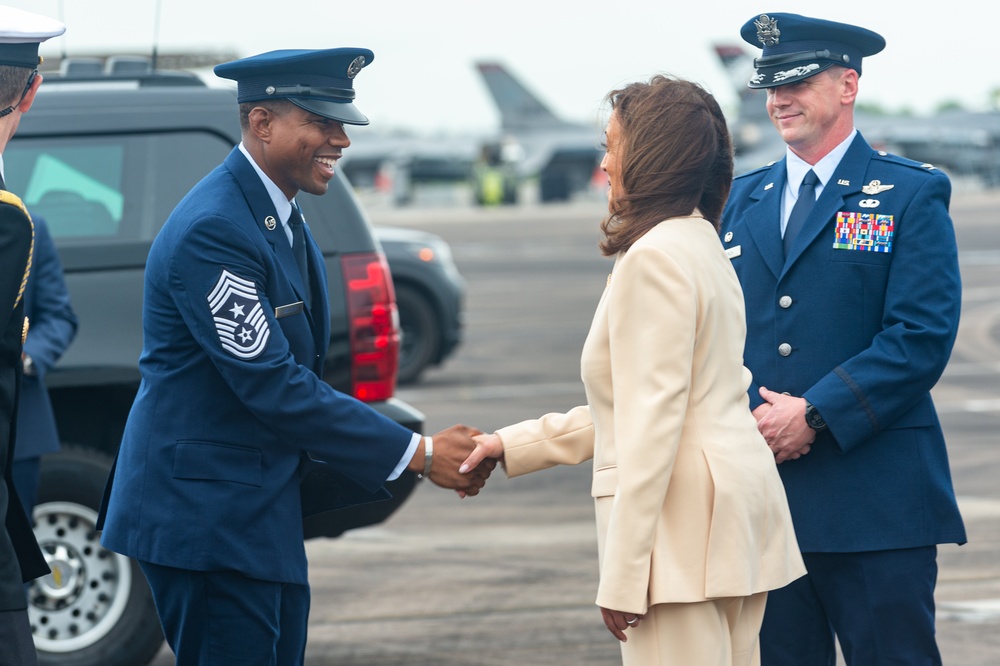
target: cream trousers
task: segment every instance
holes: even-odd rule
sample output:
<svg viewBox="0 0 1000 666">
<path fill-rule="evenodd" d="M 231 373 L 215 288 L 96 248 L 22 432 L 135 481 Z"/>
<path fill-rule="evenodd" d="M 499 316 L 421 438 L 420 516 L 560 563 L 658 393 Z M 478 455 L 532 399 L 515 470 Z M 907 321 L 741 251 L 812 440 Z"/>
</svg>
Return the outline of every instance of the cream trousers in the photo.
<svg viewBox="0 0 1000 666">
<path fill-rule="evenodd" d="M 621 644 L 623 666 L 760 666 L 758 636 L 764 613 L 767 593 L 763 592 L 747 597 L 727 598 L 695 603 L 658 604 L 651 607 L 638 626 L 626 630 L 627 641 Z"/>
</svg>

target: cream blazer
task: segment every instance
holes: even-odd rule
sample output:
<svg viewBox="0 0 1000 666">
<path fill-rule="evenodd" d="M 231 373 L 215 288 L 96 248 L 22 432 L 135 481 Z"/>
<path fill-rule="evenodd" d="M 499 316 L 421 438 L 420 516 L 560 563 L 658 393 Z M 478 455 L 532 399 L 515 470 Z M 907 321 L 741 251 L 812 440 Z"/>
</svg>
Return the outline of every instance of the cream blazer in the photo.
<svg viewBox="0 0 1000 666">
<path fill-rule="evenodd" d="M 745 314 L 741 286 L 712 224 L 698 216 L 663 220 L 617 258 L 582 351 L 581 370 L 588 403 L 565 414 L 551 414 L 497 430 L 504 447 L 506 472 L 511 477 L 561 464 L 577 464 L 593 457 L 592 495 L 595 499 L 600 567 L 597 605 L 624 612 L 645 613 L 649 605 L 744 596 L 782 587 L 805 573 L 777 467 L 750 411 L 747 391 L 752 375 L 743 365 Z"/>
</svg>

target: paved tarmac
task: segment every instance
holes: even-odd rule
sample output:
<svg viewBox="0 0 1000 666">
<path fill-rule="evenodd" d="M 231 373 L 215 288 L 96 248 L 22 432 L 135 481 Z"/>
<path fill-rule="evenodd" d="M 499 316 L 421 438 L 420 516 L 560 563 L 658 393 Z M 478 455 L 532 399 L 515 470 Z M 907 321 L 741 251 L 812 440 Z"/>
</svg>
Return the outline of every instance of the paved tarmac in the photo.
<svg viewBox="0 0 1000 666">
<path fill-rule="evenodd" d="M 307 662 L 308 666 L 578 666 L 620 664 L 617 643 L 607 632 L 593 603 L 597 579 L 595 534 L 589 489 L 590 469 L 586 464 L 507 480 L 499 473 L 480 497 L 463 500 L 425 483 L 386 524 L 308 544 L 313 596 Z M 468 284 L 465 341 L 455 356 L 415 386 L 401 388 L 398 396 L 426 412 L 428 433 L 460 421 L 489 430 L 548 411 L 565 410 L 583 401 L 578 362 L 580 348 L 611 263 L 596 250 L 603 205 L 598 199 L 561 206 L 523 206 L 507 209 L 372 209 L 374 222 L 426 229 L 447 238 Z M 970 539 L 966 546 L 946 545 L 939 549 L 938 632 L 945 665 L 994 666 L 1000 663 L 1000 378 L 1000 234 L 996 222 L 1000 193 L 958 192 L 952 208 L 958 230 L 965 287 L 962 325 L 952 362 L 934 393 L 948 438 L 955 482 Z M 162 666 L 174 663 L 166 648 L 153 663 Z"/>
</svg>

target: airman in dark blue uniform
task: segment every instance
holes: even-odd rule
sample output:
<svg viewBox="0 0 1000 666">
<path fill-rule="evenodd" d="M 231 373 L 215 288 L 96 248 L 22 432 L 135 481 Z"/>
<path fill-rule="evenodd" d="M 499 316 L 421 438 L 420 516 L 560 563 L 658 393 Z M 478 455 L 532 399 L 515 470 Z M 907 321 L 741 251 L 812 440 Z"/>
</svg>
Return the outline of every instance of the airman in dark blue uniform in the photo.
<svg viewBox="0 0 1000 666">
<path fill-rule="evenodd" d="M 36 216 L 32 218 L 35 232 L 31 271 L 24 295 L 25 312 L 31 324 L 31 335 L 26 338 L 22 355 L 23 375 L 18 415 L 18 439 L 13 468 L 14 479 L 25 510 L 30 516 L 37 499 L 41 456 L 59 451 L 60 443 L 55 416 L 45 381 L 47 375 L 74 339 L 78 322 L 65 281 L 61 262 L 47 225 L 42 218 Z"/>
<path fill-rule="evenodd" d="M 743 26 L 742 38 L 764 50 L 749 86 L 766 89 L 768 114 L 787 145 L 786 158 L 736 179 L 722 220 L 721 237 L 743 286 L 749 327 L 744 362 L 752 372 L 751 407 L 776 457 L 809 575 L 769 595 L 761 637 L 762 665 L 834 666 L 838 639 L 848 665 L 941 664 L 933 632 L 937 543 L 964 543 L 966 536 L 952 486 L 945 443 L 930 393 L 946 366 L 958 329 L 961 291 L 955 236 L 948 208 L 952 189 L 948 177 L 936 168 L 873 149 L 852 125 L 862 58 L 883 50 L 883 37 L 865 28 L 789 14 L 758 15 Z"/>
<path fill-rule="evenodd" d="M 300 190 L 319 195 L 325 193 L 337 160 L 349 143 L 343 124 L 367 124 L 367 118 L 353 105 L 354 79 L 374 58 L 369 49 L 279 50 L 217 66 L 216 74 L 237 81 L 243 142 L 178 204 L 152 245 L 146 267 L 143 312 L 144 345 L 140 360 L 141 385 L 130 414 L 102 510 L 104 546 L 138 560 L 151 588 L 166 637 L 180 664 L 301 664 L 304 658 L 309 600 L 299 481 L 305 468 L 324 463 L 342 481 L 330 489 L 342 505 L 371 501 L 384 495 L 383 484 L 407 469 L 426 472 L 434 482 L 475 494 L 486 478 L 458 474 L 458 467 L 472 447 L 471 430 L 457 427 L 428 439 L 401 426 L 355 399 L 336 391 L 320 378 L 330 334 L 324 262 L 293 199 Z"/>
</svg>

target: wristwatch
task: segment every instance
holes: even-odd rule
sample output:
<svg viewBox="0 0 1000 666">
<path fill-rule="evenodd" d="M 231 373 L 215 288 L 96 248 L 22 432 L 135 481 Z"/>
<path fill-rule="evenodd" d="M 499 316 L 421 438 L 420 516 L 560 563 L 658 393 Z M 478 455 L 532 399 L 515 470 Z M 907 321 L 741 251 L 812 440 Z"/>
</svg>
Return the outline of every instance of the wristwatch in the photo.
<svg viewBox="0 0 1000 666">
<path fill-rule="evenodd" d="M 825 421 L 814 406 L 806 399 L 805 416 L 805 420 L 808 426 L 817 432 L 821 432 L 827 428 L 827 425 Z"/>
</svg>

